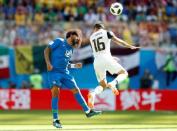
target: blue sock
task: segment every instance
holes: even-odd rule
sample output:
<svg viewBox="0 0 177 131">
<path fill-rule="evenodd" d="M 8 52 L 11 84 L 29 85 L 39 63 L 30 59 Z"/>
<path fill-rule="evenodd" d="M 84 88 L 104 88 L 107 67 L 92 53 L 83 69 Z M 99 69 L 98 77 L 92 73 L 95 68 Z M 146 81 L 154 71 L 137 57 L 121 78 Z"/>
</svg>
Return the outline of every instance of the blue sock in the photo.
<svg viewBox="0 0 177 131">
<path fill-rule="evenodd" d="M 79 104 L 81 105 L 84 111 L 88 111 L 90 109 L 87 105 L 81 93 L 80 92 L 80 91 L 74 94 L 74 95 Z"/>
<path fill-rule="evenodd" d="M 52 107 L 53 119 L 58 119 L 58 97 L 53 97 L 52 100 L 52 104 L 51 105 Z"/>
</svg>

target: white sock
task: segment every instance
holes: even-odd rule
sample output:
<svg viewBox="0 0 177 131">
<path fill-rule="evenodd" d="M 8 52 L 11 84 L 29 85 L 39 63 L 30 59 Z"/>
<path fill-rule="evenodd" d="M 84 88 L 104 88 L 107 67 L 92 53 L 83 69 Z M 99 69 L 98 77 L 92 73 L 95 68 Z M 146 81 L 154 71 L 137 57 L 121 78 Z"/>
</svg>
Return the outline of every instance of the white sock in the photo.
<svg viewBox="0 0 177 131">
<path fill-rule="evenodd" d="M 126 79 L 128 75 L 128 73 L 123 73 L 125 74 L 119 74 L 113 81 L 108 83 L 109 85 L 110 83 L 112 87 L 116 87 L 115 86 L 117 82 L 120 83 Z"/>
<path fill-rule="evenodd" d="M 103 87 L 101 86 L 97 86 L 93 92 L 91 93 L 93 97 L 93 101 L 95 98 L 96 93 L 97 94 L 101 94 L 102 90 L 103 92 Z"/>
<path fill-rule="evenodd" d="M 103 87 L 102 86 L 98 86 L 94 89 L 95 90 L 91 92 L 91 94 L 93 97 L 94 99 L 96 94 L 100 94 L 103 90 Z"/>
<path fill-rule="evenodd" d="M 92 98 L 88 99 L 89 103 L 92 103 L 94 105 L 95 96 L 96 94 L 100 94 L 103 90 L 103 87 L 102 86 L 98 86 L 93 90 L 95 91 L 90 92 L 90 96 L 91 94 Z"/>
<path fill-rule="evenodd" d="M 99 94 L 103 91 L 103 87 L 101 86 L 97 86 L 94 91 L 95 94 Z"/>
</svg>

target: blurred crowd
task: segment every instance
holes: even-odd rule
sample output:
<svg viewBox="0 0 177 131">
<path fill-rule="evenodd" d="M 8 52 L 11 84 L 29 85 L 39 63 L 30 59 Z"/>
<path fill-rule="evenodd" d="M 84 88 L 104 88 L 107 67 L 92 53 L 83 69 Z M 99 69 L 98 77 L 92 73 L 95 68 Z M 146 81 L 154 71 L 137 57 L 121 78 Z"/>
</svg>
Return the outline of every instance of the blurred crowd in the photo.
<svg viewBox="0 0 177 131">
<path fill-rule="evenodd" d="M 101 21 L 105 24 L 108 29 L 113 31 L 119 37 L 130 43 L 139 45 L 145 47 L 164 47 L 173 48 L 177 47 L 177 1 L 175 0 L 119 0 L 124 6 L 123 14 L 117 17 L 110 14 L 109 10 L 110 4 L 117 0 L 0 0 L 0 43 L 13 47 L 13 46 L 27 44 L 33 44 L 37 45 L 46 44 L 51 40 L 59 36 L 63 36 L 66 30 L 73 27 L 82 29 L 84 39 L 83 43 L 87 44 L 88 42 L 87 38 L 88 38 L 92 30 L 92 26 L 96 21 Z"/>
</svg>

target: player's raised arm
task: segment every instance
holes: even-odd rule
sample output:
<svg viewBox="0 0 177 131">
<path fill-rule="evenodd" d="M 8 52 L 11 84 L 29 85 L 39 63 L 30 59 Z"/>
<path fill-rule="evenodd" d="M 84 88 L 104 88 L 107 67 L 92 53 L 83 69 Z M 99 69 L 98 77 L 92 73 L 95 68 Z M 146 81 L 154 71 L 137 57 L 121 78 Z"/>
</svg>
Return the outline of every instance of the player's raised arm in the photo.
<svg viewBox="0 0 177 131">
<path fill-rule="evenodd" d="M 44 56 L 47 67 L 48 72 L 49 71 L 52 70 L 53 67 L 52 66 L 50 60 L 50 55 L 51 49 L 48 47 L 46 47 L 44 51 Z"/>
<path fill-rule="evenodd" d="M 133 49 L 137 49 L 141 47 L 139 47 L 133 46 L 129 44 L 121 39 L 120 39 L 117 37 L 112 33 L 109 35 L 112 35 L 112 39 L 116 44 L 121 45 L 125 47 Z"/>
</svg>

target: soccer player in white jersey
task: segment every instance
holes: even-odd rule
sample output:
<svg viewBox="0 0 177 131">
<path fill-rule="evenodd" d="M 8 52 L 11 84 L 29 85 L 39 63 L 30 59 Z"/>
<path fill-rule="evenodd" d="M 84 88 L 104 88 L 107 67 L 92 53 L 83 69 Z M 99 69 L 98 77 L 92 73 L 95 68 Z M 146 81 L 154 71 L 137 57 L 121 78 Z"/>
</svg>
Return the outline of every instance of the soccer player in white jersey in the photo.
<svg viewBox="0 0 177 131">
<path fill-rule="evenodd" d="M 127 78 L 128 74 L 126 70 L 118 63 L 114 57 L 112 57 L 110 50 L 110 46 L 111 40 L 113 41 L 117 44 L 131 49 L 135 49 L 140 48 L 131 45 L 124 41 L 116 37 L 113 32 L 105 30 L 104 25 L 101 23 L 96 23 L 94 26 L 93 32 L 90 37 L 90 41 L 93 52 L 94 58 L 94 67 L 96 76 L 99 83 L 99 87 L 98 85 L 93 91 L 88 94 L 88 105 L 90 108 L 94 108 L 94 99 L 96 94 L 99 94 L 107 87 L 111 89 L 116 96 L 117 94 L 118 96 L 119 92 L 116 87 L 116 84 L 120 83 Z M 111 82 L 107 83 L 106 76 L 106 71 L 107 71 L 112 74 L 117 74 L 117 77 Z"/>
</svg>

